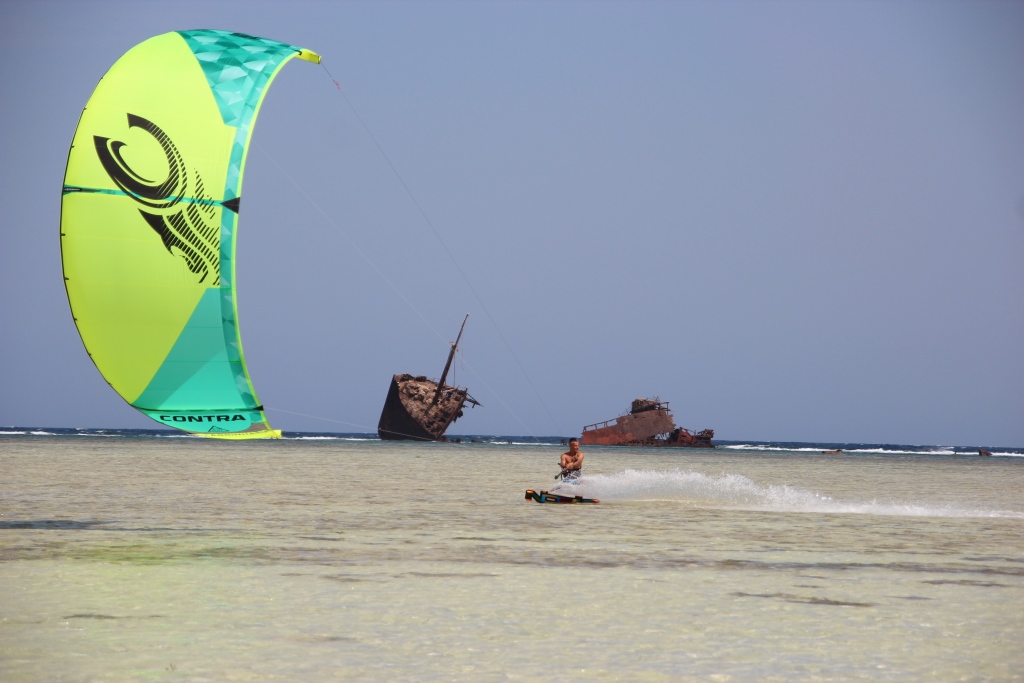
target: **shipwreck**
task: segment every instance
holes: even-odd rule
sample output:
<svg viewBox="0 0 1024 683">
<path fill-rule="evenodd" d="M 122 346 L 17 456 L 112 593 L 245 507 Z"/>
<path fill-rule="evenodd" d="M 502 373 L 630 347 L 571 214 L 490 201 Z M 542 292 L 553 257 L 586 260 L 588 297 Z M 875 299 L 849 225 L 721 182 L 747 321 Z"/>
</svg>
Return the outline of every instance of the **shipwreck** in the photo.
<svg viewBox="0 0 1024 683">
<path fill-rule="evenodd" d="M 467 402 L 475 406 L 482 405 L 471 396 L 467 389 L 445 384 L 467 320 L 467 313 L 455 342 L 451 343 L 451 348 L 440 380 L 434 381 L 422 375 L 398 374 L 393 376 L 378 425 L 378 434 L 381 440 L 446 441 L 445 433 L 450 425 L 463 415 L 463 407 Z"/>
<path fill-rule="evenodd" d="M 581 445 L 640 446 L 713 448 L 712 439 L 715 433 L 711 428 L 695 432 L 676 426 L 668 402 L 655 398 L 635 398 L 628 413 L 616 418 L 585 426 L 582 433 Z"/>
</svg>

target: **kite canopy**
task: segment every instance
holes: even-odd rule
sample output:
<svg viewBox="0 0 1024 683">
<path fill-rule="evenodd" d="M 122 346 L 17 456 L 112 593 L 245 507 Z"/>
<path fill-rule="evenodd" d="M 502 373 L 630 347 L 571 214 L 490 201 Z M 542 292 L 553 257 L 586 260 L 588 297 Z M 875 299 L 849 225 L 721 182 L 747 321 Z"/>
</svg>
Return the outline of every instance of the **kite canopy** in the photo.
<svg viewBox="0 0 1024 683">
<path fill-rule="evenodd" d="M 247 372 L 237 322 L 234 257 L 243 171 L 252 128 L 268 86 L 285 63 L 294 57 L 319 64 L 320 57 L 309 50 L 262 38 L 215 29 L 171 32 L 148 39 L 121 57 L 101 80 L 83 111 L 68 158 L 62 198 L 61 243 L 64 279 L 73 316 L 87 352 L 112 388 L 135 408 L 160 423 L 194 433 L 225 438 L 280 437 L 280 432 L 270 427 Z"/>
</svg>

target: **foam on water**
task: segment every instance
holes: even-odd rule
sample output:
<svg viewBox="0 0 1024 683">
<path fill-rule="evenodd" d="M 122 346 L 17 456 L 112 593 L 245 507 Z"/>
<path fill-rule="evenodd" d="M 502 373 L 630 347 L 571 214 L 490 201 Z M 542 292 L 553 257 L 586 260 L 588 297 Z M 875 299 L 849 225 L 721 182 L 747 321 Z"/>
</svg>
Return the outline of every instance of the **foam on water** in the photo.
<svg viewBox="0 0 1024 683">
<path fill-rule="evenodd" d="M 576 485 L 561 484 L 552 488 L 553 492 L 599 498 L 603 501 L 683 501 L 696 507 L 727 508 L 781 512 L 951 517 L 991 517 L 1024 519 L 1024 513 L 1015 511 L 974 509 L 915 502 L 839 501 L 825 495 L 784 485 L 762 485 L 742 475 L 726 474 L 711 476 L 698 472 L 677 469 L 665 471 L 628 469 L 613 475 L 587 475 Z"/>
<path fill-rule="evenodd" d="M 815 443 L 790 443 L 782 444 L 733 442 L 735 443 L 716 443 L 716 448 L 728 451 L 741 451 L 776 453 L 822 454 L 838 448 L 845 455 L 910 455 L 975 456 L 979 455 L 977 447 L 930 446 L 904 446 L 880 444 L 873 445 L 859 444 Z M 1015 457 L 1024 457 L 1024 450 L 1008 448 L 986 447 L 992 456 Z"/>
<path fill-rule="evenodd" d="M 851 446 L 843 444 L 781 445 L 759 444 L 722 444 L 715 447 L 726 450 L 777 452 L 814 453 L 820 453 L 824 450 L 840 449 L 847 454 L 924 455 L 946 455 L 967 454 L 963 450 L 959 451 L 954 447 L 933 446 L 911 447 L 887 446 Z"/>
</svg>

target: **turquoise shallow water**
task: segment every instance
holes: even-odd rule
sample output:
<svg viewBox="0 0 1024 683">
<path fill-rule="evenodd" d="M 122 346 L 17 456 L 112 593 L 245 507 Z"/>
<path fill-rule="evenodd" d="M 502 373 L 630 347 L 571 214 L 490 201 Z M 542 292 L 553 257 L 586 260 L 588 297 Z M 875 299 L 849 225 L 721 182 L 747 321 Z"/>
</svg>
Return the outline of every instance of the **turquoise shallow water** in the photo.
<svg viewBox="0 0 1024 683">
<path fill-rule="evenodd" d="M 523 501 L 523 489 L 553 486 L 559 447 L 485 444 L 405 444 L 328 440 L 231 443 L 186 439 L 12 436 L 0 441 L 0 681 L 372 681 L 637 680 L 666 681 L 1024 680 L 1024 459 L 945 455 L 825 454 L 789 451 L 588 449 L 583 493 L 601 498 L 600 506 L 539 505 Z"/>
</svg>

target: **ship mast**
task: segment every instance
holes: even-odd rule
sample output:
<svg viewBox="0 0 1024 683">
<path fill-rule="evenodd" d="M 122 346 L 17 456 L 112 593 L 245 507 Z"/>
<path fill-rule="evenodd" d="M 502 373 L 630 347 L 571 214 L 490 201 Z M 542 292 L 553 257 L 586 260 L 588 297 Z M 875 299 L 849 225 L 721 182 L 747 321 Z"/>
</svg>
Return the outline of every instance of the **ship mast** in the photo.
<svg viewBox="0 0 1024 683">
<path fill-rule="evenodd" d="M 460 328 L 456 341 L 451 344 L 451 349 L 448 357 L 440 380 L 430 405 L 436 404 L 444 387 L 448 372 L 457 349 L 464 327 L 470 315 L 467 313 Z"/>
</svg>

